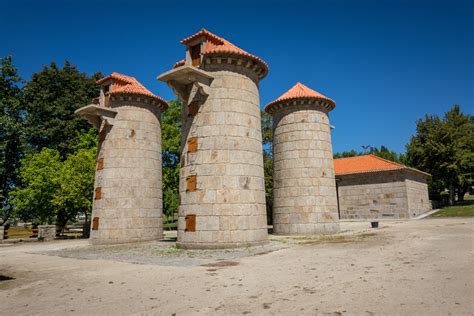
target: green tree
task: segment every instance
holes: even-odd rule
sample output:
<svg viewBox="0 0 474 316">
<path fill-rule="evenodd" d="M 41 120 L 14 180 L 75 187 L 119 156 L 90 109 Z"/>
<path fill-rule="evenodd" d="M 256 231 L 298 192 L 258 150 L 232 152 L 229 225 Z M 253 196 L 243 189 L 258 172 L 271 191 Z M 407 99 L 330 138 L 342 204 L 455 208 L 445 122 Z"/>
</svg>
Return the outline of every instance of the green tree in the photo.
<svg viewBox="0 0 474 316">
<path fill-rule="evenodd" d="M 28 155 L 21 160 L 20 177 L 23 185 L 15 188 L 11 193 L 15 216 L 24 221 L 30 221 L 35 224 L 54 223 L 57 210 L 56 206 L 53 204 L 53 200 L 59 188 L 59 175 L 61 168 L 60 154 L 57 150 L 45 148 L 38 153 Z"/>
<path fill-rule="evenodd" d="M 455 104 L 450 111 L 445 114 L 443 119 L 436 115 L 426 115 L 424 120 L 421 119 L 417 121 L 417 130 L 415 135 L 407 146 L 407 160 L 410 165 L 432 174 L 432 179 L 430 185 L 430 193 L 435 197 L 439 196 L 442 190 L 446 188 L 449 190 L 449 203 L 453 204 L 456 190 L 458 193 L 458 199 L 462 199 L 468 187 L 472 184 L 474 169 L 474 120 L 472 115 L 467 114 L 463 114 L 459 106 Z"/>
<path fill-rule="evenodd" d="M 384 159 L 396 162 L 400 162 L 400 156 L 395 152 L 390 150 L 386 147 L 383 145 L 382 145 L 379 150 L 377 147 L 371 147 L 369 153 L 370 153 Z"/>
<path fill-rule="evenodd" d="M 334 158 L 336 159 L 341 158 L 345 158 L 359 156 L 364 154 L 362 153 L 360 153 L 354 150 L 350 150 L 352 151 L 335 152 L 333 155 Z"/>
<path fill-rule="evenodd" d="M 10 200 L 10 192 L 19 184 L 18 171 L 19 162 L 22 156 L 23 130 L 23 118 L 21 109 L 22 91 L 20 86 L 23 82 L 21 78 L 17 75 L 17 70 L 13 64 L 11 57 L 0 58 L 0 225 L 2 225 L 10 218 L 12 211 Z"/>
<path fill-rule="evenodd" d="M 98 74 L 90 76 L 80 72 L 77 68 L 66 61 L 61 69 L 54 62 L 40 72 L 34 74 L 31 80 L 24 86 L 24 107 L 26 111 L 27 141 L 29 152 L 39 152 L 43 147 L 58 149 L 63 160 L 68 154 L 73 152 L 72 146 L 78 133 L 87 131 L 91 128 L 87 121 L 74 113 L 75 110 L 90 103 L 93 98 L 99 96 L 99 88 L 95 82 L 102 75 Z"/>
<path fill-rule="evenodd" d="M 168 220 L 168 217 L 174 218 L 174 215 L 177 213 L 179 205 L 179 199 L 180 151 L 182 116 L 182 107 L 179 101 L 171 101 L 168 110 L 162 114 L 162 139 L 163 191 L 163 207 L 164 213 Z"/>
<path fill-rule="evenodd" d="M 355 150 L 339 152 L 335 152 L 332 157 L 336 159 L 341 158 L 343 158 L 354 157 L 363 155 L 372 154 L 381 158 L 399 163 L 401 160 L 405 159 L 403 154 L 398 155 L 395 151 L 393 151 L 389 150 L 386 146 L 382 145 L 380 148 L 374 147 L 371 146 L 368 150 L 368 152 L 359 152 Z"/>
<path fill-rule="evenodd" d="M 266 202 L 267 214 L 267 218 L 270 223 L 272 222 L 273 194 L 273 154 L 272 150 L 273 146 L 273 124 L 271 115 L 268 114 L 262 110 L 261 115 L 261 122 L 263 150 L 264 175 L 265 185 Z"/>
<path fill-rule="evenodd" d="M 77 150 L 75 153 L 68 155 L 67 159 L 62 163 L 58 178 L 59 186 L 57 191 L 54 195 L 52 202 L 56 209 L 56 224 L 62 228 L 66 226 L 68 222 L 76 218 L 81 213 L 85 215 L 86 222 L 92 211 L 92 202 L 94 183 L 97 146 L 97 134 L 95 129 L 91 129 L 89 132 L 79 135 L 77 144 L 73 147 Z"/>
</svg>

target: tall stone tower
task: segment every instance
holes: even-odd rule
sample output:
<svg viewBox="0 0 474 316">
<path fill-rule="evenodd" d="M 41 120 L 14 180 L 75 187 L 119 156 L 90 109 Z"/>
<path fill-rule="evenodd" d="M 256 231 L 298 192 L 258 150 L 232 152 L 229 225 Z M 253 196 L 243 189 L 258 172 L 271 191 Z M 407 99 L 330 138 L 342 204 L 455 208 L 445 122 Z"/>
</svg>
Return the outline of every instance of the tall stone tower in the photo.
<svg viewBox="0 0 474 316">
<path fill-rule="evenodd" d="M 121 243 L 161 239 L 163 234 L 162 209 L 162 180 L 161 131 L 160 114 L 168 105 L 164 100 L 150 92 L 134 78 L 117 73 L 113 73 L 97 82 L 101 85 L 101 92 L 98 102 L 82 108 L 77 111 L 99 130 L 99 146 L 96 171 L 90 242 L 94 244 Z"/>
<path fill-rule="evenodd" d="M 159 76 L 158 80 L 165 81 L 175 91 L 183 105 L 183 132 L 181 148 L 180 201 L 178 229 L 178 246 L 186 248 L 221 248 L 238 247 L 263 243 L 267 241 L 267 231 L 261 129 L 261 120 L 259 94 L 259 81 L 264 78 L 268 71 L 266 63 L 259 58 L 246 52 L 220 37 L 204 29 L 180 42 L 186 46 L 186 59 L 176 63 L 173 69 Z"/>
<path fill-rule="evenodd" d="M 273 226 L 275 234 L 308 234 L 331 233 L 339 230 L 335 181 L 330 128 L 328 114 L 335 106 L 335 102 L 298 82 L 296 85 L 276 100 L 268 104 L 264 110 L 273 116 L 274 137 L 273 141 L 274 177 Z"/>
</svg>

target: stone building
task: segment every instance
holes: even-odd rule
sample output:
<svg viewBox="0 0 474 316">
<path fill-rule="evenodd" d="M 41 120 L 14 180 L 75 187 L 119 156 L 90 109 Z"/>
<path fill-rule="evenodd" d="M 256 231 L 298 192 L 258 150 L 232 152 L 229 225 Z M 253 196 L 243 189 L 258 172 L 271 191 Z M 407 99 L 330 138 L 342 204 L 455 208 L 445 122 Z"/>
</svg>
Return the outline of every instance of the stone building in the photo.
<svg viewBox="0 0 474 316">
<path fill-rule="evenodd" d="M 183 133 L 181 147 L 180 202 L 178 228 L 178 246 L 188 248 L 221 248 L 245 246 L 267 242 L 267 232 L 262 147 L 259 90 L 259 81 L 267 75 L 268 67 L 263 60 L 242 50 L 223 38 L 203 29 L 180 42 L 186 46 L 186 58 L 176 63 L 173 69 L 159 76 L 158 79 L 165 82 L 172 88 L 183 104 Z"/>
<path fill-rule="evenodd" d="M 160 114 L 168 105 L 164 100 L 150 92 L 134 78 L 117 73 L 113 73 L 97 82 L 101 87 L 100 96 L 96 103 L 82 108 L 76 111 L 99 130 L 99 146 L 97 159 L 90 240 L 93 244 L 120 243 L 161 239 L 163 234 L 162 207 L 162 182 L 161 131 Z"/>
<path fill-rule="evenodd" d="M 335 159 L 334 163 L 337 185 L 340 219 L 370 219 L 383 218 L 406 219 L 415 217 L 432 209 L 428 194 L 427 180 L 430 174 L 372 155 L 365 155 L 356 157 Z"/>
<path fill-rule="evenodd" d="M 339 230 L 333 158 L 328 112 L 336 106 L 334 101 L 298 82 L 296 85 L 276 100 L 270 103 L 265 107 L 265 111 L 272 115 L 274 132 L 273 143 L 273 153 L 274 165 L 273 178 L 274 182 L 273 191 L 273 226 L 275 234 L 309 234 L 332 233 Z"/>
</svg>

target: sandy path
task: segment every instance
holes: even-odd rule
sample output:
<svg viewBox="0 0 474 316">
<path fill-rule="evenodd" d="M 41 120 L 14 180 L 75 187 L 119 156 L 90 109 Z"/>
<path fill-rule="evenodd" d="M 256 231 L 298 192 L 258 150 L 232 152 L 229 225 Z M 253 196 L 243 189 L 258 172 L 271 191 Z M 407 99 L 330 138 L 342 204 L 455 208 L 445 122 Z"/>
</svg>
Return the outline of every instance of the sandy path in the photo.
<svg viewBox="0 0 474 316">
<path fill-rule="evenodd" d="M 232 260 L 237 265 L 220 267 L 204 266 L 162 266 L 154 264 L 135 264 L 105 260 L 85 260 L 30 253 L 75 246 L 85 247 L 84 241 L 65 241 L 8 246 L 0 246 L 0 275 L 12 276 L 16 279 L 0 282 L 0 315 L 25 314 L 160 314 L 164 315 L 207 314 L 328 314 L 369 315 L 374 314 L 449 315 L 474 315 L 474 219 L 459 218 L 455 219 L 431 219 L 398 223 L 385 221 L 375 235 L 354 239 L 349 238 L 327 242 L 304 240 L 304 244 L 287 243 L 289 247 L 265 254 L 243 257 Z M 346 223 L 347 228 L 355 224 Z"/>
</svg>

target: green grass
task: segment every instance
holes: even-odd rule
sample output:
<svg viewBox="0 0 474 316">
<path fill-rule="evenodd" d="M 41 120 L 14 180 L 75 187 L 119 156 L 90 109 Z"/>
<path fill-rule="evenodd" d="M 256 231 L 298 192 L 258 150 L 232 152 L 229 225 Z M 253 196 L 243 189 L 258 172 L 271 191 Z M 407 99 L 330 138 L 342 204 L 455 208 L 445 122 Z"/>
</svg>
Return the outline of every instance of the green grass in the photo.
<svg viewBox="0 0 474 316">
<path fill-rule="evenodd" d="M 447 207 L 444 208 L 440 211 L 430 216 L 433 217 L 474 217 L 474 195 L 470 195 L 465 197 L 465 201 L 455 203 L 455 205 Z"/>
</svg>

